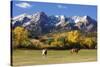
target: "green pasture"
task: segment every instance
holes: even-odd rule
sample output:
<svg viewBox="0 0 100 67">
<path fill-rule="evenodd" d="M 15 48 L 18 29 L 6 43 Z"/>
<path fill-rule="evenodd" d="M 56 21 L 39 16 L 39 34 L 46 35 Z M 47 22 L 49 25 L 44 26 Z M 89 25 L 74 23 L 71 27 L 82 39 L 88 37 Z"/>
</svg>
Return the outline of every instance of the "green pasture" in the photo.
<svg viewBox="0 0 100 67">
<path fill-rule="evenodd" d="M 54 64 L 69 63 L 73 63 L 86 62 L 90 62 L 98 60 L 97 59 L 97 50 L 95 49 L 91 49 L 93 50 L 89 49 L 91 50 L 85 49 L 80 50 L 78 54 L 72 54 L 71 55 L 70 50 L 48 50 L 48 55 L 45 57 L 41 55 L 41 50 L 30 50 L 16 49 L 18 50 L 14 50 L 12 54 L 12 62 L 13 66 L 26 65 L 35 65 L 50 64 Z"/>
</svg>

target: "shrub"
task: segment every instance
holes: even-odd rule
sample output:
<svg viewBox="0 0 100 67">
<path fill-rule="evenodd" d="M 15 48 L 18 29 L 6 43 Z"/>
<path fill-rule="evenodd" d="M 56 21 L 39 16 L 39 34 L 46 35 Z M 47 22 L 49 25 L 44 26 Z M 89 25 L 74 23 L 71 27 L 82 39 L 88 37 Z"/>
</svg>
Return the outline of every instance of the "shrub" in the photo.
<svg viewBox="0 0 100 67">
<path fill-rule="evenodd" d="M 47 44 L 50 45 L 51 45 L 51 43 L 55 40 L 52 38 L 48 38 L 46 41 Z"/>
<path fill-rule="evenodd" d="M 91 37 L 84 37 L 82 41 L 81 40 L 81 45 L 86 48 L 95 48 L 96 44 L 97 44 L 95 38 Z"/>
</svg>

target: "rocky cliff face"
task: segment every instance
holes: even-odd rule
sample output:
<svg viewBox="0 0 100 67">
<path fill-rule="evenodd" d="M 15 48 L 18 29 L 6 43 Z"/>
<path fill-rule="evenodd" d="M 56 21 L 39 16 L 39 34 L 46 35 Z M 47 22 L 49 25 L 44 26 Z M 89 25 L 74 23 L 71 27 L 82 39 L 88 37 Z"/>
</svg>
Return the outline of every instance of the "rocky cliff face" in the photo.
<svg viewBox="0 0 100 67">
<path fill-rule="evenodd" d="M 15 28 L 17 26 L 22 26 L 29 30 L 30 31 L 38 35 L 38 34 L 45 33 L 53 32 L 57 31 L 70 30 L 75 30 L 75 29 L 83 31 L 88 31 L 88 32 L 92 31 L 96 31 L 97 29 L 97 21 L 88 16 L 79 16 L 67 17 L 63 15 L 61 16 L 49 16 L 47 15 L 43 12 L 37 12 L 32 15 L 22 14 L 13 18 L 12 19 L 12 28 Z"/>
</svg>

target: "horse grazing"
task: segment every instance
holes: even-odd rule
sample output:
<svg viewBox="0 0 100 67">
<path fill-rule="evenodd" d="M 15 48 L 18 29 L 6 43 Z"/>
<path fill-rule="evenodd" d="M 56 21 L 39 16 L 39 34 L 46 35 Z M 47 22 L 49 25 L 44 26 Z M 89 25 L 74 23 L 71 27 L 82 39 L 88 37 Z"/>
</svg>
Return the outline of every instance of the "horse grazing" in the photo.
<svg viewBox="0 0 100 67">
<path fill-rule="evenodd" d="M 47 55 L 47 49 L 43 49 L 42 51 L 42 55 L 45 56 Z"/>
<path fill-rule="evenodd" d="M 78 53 L 80 49 L 76 48 L 72 48 L 70 52 L 73 54 L 74 53 L 78 54 Z"/>
</svg>

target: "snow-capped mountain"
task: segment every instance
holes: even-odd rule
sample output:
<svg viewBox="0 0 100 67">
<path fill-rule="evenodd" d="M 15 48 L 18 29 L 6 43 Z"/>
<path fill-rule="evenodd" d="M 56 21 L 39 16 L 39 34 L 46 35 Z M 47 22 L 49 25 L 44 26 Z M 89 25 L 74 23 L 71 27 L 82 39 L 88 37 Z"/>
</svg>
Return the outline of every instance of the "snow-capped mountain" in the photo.
<svg viewBox="0 0 100 67">
<path fill-rule="evenodd" d="M 22 26 L 29 30 L 29 31 L 36 32 L 36 35 L 39 31 L 39 34 L 42 33 L 52 32 L 62 30 L 72 30 L 76 29 L 84 31 L 96 31 L 97 27 L 97 21 L 88 16 L 77 16 L 67 17 L 63 15 L 59 16 L 59 15 L 54 16 L 56 15 L 49 16 L 47 15 L 43 12 L 37 12 L 35 13 L 31 15 L 24 14 L 26 13 L 20 15 L 13 18 L 12 19 L 12 28 L 15 28 L 17 26 Z"/>
<path fill-rule="evenodd" d="M 24 25 L 22 24 L 26 23 L 31 20 L 31 15 L 28 15 L 24 13 L 25 14 L 22 14 L 13 18 L 12 19 L 12 26 L 14 27 Z"/>
<path fill-rule="evenodd" d="M 56 26 L 63 25 L 65 22 L 65 17 L 66 16 L 62 15 L 60 16 L 59 17 L 60 21 L 56 24 Z"/>
<path fill-rule="evenodd" d="M 81 30 L 91 31 L 95 31 L 97 27 L 97 22 L 95 20 L 88 16 L 84 16 L 82 17 L 78 17 L 75 21 L 76 24 L 74 25 L 76 26 Z"/>
</svg>

